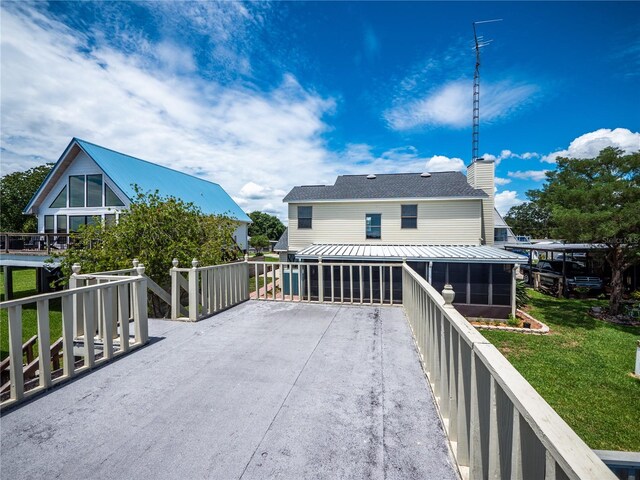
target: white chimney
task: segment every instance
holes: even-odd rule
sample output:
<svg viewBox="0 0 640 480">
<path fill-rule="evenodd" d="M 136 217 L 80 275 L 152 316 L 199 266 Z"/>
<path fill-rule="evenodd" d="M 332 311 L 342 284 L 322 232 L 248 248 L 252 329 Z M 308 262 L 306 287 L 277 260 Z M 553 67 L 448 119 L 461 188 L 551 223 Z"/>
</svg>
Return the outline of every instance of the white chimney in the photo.
<svg viewBox="0 0 640 480">
<path fill-rule="evenodd" d="M 481 234 L 483 239 L 482 243 L 488 245 L 494 245 L 494 211 L 495 165 L 493 160 L 478 159 L 467 167 L 467 182 L 474 188 L 483 190 L 489 197 L 482 200 L 482 225 Z"/>
</svg>

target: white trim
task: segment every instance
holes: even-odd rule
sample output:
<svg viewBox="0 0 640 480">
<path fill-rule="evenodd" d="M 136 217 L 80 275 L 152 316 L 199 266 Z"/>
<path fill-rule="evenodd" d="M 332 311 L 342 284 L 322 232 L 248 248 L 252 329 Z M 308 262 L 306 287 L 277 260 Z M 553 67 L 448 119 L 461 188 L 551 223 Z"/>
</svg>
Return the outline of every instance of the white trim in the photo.
<svg viewBox="0 0 640 480">
<path fill-rule="evenodd" d="M 333 199 L 311 200 L 297 200 L 289 201 L 283 200 L 283 203 L 296 204 L 330 203 L 354 203 L 377 202 L 413 202 L 436 201 L 476 200 L 480 201 L 488 197 L 479 197 L 475 196 L 471 197 L 458 197 L 406 197 L 384 198 L 358 199 L 352 199 L 348 198 L 344 199 Z"/>
</svg>

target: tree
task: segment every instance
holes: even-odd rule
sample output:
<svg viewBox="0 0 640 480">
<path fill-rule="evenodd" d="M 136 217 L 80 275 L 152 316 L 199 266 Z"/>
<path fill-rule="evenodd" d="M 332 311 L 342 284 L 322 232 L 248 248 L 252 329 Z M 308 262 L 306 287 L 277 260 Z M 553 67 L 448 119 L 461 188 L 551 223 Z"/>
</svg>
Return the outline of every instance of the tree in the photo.
<svg viewBox="0 0 640 480">
<path fill-rule="evenodd" d="M 251 246 L 256 249 L 257 254 L 261 253 L 264 248 L 268 248 L 270 244 L 269 239 L 264 235 L 251 236 L 250 243 Z"/>
<path fill-rule="evenodd" d="M 550 238 L 551 224 L 550 211 L 546 208 L 542 207 L 538 202 L 533 200 L 516 206 L 511 207 L 504 219 L 516 235 L 526 235 L 535 238 Z"/>
<path fill-rule="evenodd" d="M 84 273 L 130 268 L 132 259 L 136 258 L 145 265 L 145 273 L 165 290 L 170 291 L 170 270 L 173 258 L 177 258 L 182 266 L 190 267 L 192 259 L 198 259 L 201 265 L 214 265 L 235 259 L 237 254 L 232 235 L 237 226 L 237 222 L 227 217 L 205 215 L 193 204 L 171 197 L 162 197 L 157 193 L 142 193 L 137 190 L 137 195 L 127 211 L 122 213 L 116 225 L 87 225 L 74 237 L 74 246 L 61 254 L 61 265 L 63 273 L 67 278 L 71 273 L 71 265 L 79 263 Z M 165 313 L 155 297 L 151 295 L 154 315 Z"/>
<path fill-rule="evenodd" d="M 22 212 L 38 189 L 41 185 L 53 166 L 52 162 L 24 171 L 11 173 L 0 178 L 0 231 L 9 232 L 25 232 L 29 231 L 34 232 L 37 230 L 37 222 L 34 216 L 24 215 Z"/>
<path fill-rule="evenodd" d="M 252 237 L 260 235 L 264 235 L 271 240 L 278 240 L 284 232 L 285 228 L 284 224 L 275 216 L 266 213 L 256 211 L 249 213 L 252 223 L 249 227 L 248 234 Z"/>
<path fill-rule="evenodd" d="M 624 155 L 621 150 L 609 147 L 601 151 L 595 159 L 584 159 L 558 158 L 556 171 L 547 172 L 547 181 L 541 191 L 535 193 L 541 205 L 551 211 L 557 235 L 570 241 L 603 243 L 607 245 L 606 260 L 612 269 L 610 304 L 610 314 L 619 314 L 623 291 L 623 273 L 627 268 L 640 261 L 640 159 L 640 152 Z"/>
</svg>

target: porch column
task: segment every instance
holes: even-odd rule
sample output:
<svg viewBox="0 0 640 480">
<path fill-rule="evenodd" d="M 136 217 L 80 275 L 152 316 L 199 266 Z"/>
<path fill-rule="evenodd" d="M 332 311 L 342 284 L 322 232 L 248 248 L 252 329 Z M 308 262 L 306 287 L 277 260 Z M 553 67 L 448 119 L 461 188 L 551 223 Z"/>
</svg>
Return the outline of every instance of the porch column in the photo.
<svg viewBox="0 0 640 480">
<path fill-rule="evenodd" d="M 432 284 L 432 270 L 433 262 L 429 261 L 431 262 L 428 262 L 428 283 L 431 284 Z"/>
<path fill-rule="evenodd" d="M 13 287 L 12 268 L 8 266 L 3 266 L 4 282 L 4 301 L 10 300 L 13 296 Z"/>
<path fill-rule="evenodd" d="M 512 269 L 512 273 L 511 296 L 511 313 L 514 318 L 515 318 L 516 314 L 516 276 L 519 265 L 518 264 L 514 264 Z"/>
</svg>

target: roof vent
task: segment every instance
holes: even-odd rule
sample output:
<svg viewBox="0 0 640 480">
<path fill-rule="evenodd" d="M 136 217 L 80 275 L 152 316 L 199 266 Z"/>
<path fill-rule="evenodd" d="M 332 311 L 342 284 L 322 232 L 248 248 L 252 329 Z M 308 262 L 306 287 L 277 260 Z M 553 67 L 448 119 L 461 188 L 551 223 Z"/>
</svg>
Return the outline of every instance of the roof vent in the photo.
<svg viewBox="0 0 640 480">
<path fill-rule="evenodd" d="M 431 173 L 427 172 L 423 172 L 421 175 L 421 177 L 426 178 L 431 177 Z"/>
<path fill-rule="evenodd" d="M 376 175 L 374 174 L 370 174 L 365 178 L 370 179 L 376 179 Z"/>
</svg>

